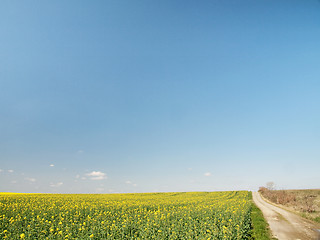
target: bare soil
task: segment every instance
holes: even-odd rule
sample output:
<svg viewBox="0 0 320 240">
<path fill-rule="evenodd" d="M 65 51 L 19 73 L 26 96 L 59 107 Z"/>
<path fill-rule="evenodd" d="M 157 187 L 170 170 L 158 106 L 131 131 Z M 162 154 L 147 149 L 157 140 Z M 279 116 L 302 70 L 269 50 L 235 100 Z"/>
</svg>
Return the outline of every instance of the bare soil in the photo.
<svg viewBox="0 0 320 240">
<path fill-rule="evenodd" d="M 271 230 L 274 237 L 278 238 L 280 240 L 309 240 L 320 239 L 320 233 L 316 230 L 320 229 L 320 224 L 311 221 L 303 218 L 295 214 L 268 202 L 263 199 L 259 193 L 253 191 L 253 199 L 255 203 L 261 210 L 265 218 L 269 224 Z"/>
</svg>

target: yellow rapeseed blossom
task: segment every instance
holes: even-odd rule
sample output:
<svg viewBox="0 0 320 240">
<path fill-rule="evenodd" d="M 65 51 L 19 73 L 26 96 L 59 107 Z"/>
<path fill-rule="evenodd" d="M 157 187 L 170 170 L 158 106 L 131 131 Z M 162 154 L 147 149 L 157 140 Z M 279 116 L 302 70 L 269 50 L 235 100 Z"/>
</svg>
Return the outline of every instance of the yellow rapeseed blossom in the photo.
<svg viewBox="0 0 320 240">
<path fill-rule="evenodd" d="M 0 239 L 79 239 L 86 239 L 90 238 L 97 239 L 161 239 L 168 236 L 172 239 L 242 239 L 248 237 L 250 229 L 250 193 L 245 191 L 235 192 L 200 192 L 166 193 L 120 194 L 0 194 Z M 23 233 L 27 228 L 28 234 Z"/>
</svg>

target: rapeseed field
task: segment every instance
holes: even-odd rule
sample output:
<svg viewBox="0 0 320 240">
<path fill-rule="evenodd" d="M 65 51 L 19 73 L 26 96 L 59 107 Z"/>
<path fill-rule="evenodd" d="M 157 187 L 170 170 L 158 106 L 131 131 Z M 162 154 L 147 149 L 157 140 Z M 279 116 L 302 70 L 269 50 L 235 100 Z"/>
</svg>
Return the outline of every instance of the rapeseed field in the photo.
<svg viewBox="0 0 320 240">
<path fill-rule="evenodd" d="M 6 239 L 231 239 L 250 239 L 251 223 L 250 215 L 251 211 L 251 193 L 246 191 L 235 191 L 231 192 L 201 192 L 167 193 L 121 194 L 8 194 L 4 193 L 0 194 L 0 239 Z"/>
</svg>

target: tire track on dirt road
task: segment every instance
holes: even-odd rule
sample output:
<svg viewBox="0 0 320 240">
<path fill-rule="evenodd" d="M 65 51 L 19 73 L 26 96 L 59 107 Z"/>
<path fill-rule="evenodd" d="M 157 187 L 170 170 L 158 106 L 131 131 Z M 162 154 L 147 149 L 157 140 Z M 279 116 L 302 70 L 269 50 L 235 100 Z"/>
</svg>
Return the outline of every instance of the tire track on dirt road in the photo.
<svg viewBox="0 0 320 240">
<path fill-rule="evenodd" d="M 271 230 L 274 237 L 278 238 L 280 240 L 313 240 L 320 239 L 319 234 L 315 229 L 320 229 L 320 225 L 316 223 L 312 223 L 311 221 L 304 219 L 294 214 L 276 206 L 264 201 L 258 192 L 252 192 L 253 198 L 254 203 L 261 209 L 265 218 L 269 224 Z"/>
</svg>

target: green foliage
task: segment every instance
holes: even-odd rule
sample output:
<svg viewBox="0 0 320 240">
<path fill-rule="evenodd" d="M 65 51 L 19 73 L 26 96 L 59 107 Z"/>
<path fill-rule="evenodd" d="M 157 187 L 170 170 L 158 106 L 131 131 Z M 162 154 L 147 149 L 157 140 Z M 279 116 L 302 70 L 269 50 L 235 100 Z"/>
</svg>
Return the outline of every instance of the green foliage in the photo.
<svg viewBox="0 0 320 240">
<path fill-rule="evenodd" d="M 264 217 L 260 209 L 252 202 L 251 211 L 251 221 L 252 231 L 251 233 L 252 239 L 263 240 L 265 240 L 276 239 L 272 237 L 268 224 L 264 218 Z"/>
<path fill-rule="evenodd" d="M 219 239 L 231 240 L 236 239 L 252 239 L 251 218 L 251 193 L 246 191 L 239 192 L 205 192 L 138 194 L 102 194 L 98 195 L 82 194 L 0 194 L 0 238 L 15 239 Z"/>
</svg>

